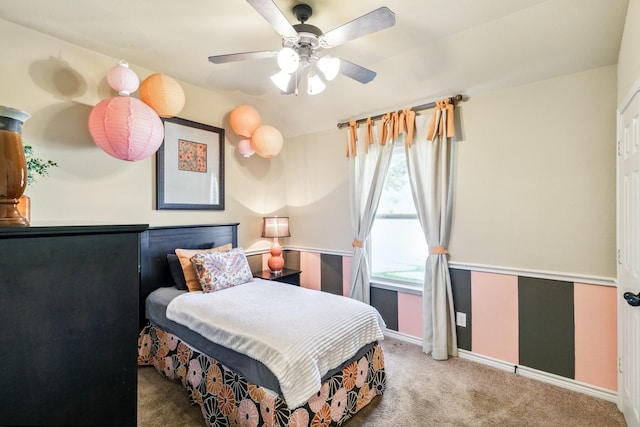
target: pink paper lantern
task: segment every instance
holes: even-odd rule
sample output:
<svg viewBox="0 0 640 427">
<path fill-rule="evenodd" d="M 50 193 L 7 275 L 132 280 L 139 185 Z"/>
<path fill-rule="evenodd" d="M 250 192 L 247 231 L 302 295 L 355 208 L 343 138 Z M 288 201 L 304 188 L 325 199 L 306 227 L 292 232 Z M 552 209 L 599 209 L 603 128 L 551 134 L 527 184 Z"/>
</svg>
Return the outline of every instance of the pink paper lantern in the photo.
<svg viewBox="0 0 640 427">
<path fill-rule="evenodd" d="M 260 125 L 261 119 L 259 113 L 253 106 L 244 104 L 245 105 L 240 105 L 233 109 L 230 114 L 229 119 L 232 130 L 238 135 L 247 138 L 251 138 L 254 132 Z"/>
<path fill-rule="evenodd" d="M 283 146 L 283 136 L 275 127 L 264 125 L 256 129 L 251 139 L 251 144 L 256 153 L 262 157 L 269 158 L 276 156 L 281 150 Z"/>
<path fill-rule="evenodd" d="M 251 145 L 251 140 L 249 139 L 243 139 L 239 141 L 238 146 L 238 151 L 245 157 L 251 157 L 255 152 Z"/>
<path fill-rule="evenodd" d="M 121 95 L 129 95 L 137 90 L 139 86 L 139 79 L 135 73 L 128 68 L 128 64 L 124 61 L 120 61 L 118 65 L 111 68 L 107 73 L 107 81 L 109 85 Z"/>
<path fill-rule="evenodd" d="M 118 159 L 130 161 L 136 161 L 144 159 L 155 153 L 163 142 L 164 132 L 162 121 L 152 109 L 140 100 L 126 96 L 116 96 L 101 101 L 91 111 L 88 124 L 91 137 L 98 146 L 108 154 Z"/>
<path fill-rule="evenodd" d="M 174 79 L 166 74 L 156 73 L 147 77 L 140 86 L 140 99 L 154 110 L 161 117 L 172 117 L 178 115 L 184 107 L 185 103 L 185 95 L 183 90 L 179 83 Z"/>
</svg>

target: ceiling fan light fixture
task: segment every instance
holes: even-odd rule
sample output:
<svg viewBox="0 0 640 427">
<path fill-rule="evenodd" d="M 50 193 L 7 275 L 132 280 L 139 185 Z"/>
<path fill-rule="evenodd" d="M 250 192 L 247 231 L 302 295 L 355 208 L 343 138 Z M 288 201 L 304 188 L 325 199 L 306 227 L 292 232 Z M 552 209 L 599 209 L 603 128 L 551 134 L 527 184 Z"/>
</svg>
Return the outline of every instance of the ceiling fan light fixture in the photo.
<svg viewBox="0 0 640 427">
<path fill-rule="evenodd" d="M 326 86 L 319 76 L 314 71 L 310 71 L 307 78 L 307 94 L 312 95 L 318 94 L 325 90 Z"/>
<path fill-rule="evenodd" d="M 337 75 L 340 69 L 340 59 L 329 55 L 321 57 L 318 61 L 318 67 L 322 72 L 326 79 L 329 81 L 333 80 Z"/>
<path fill-rule="evenodd" d="M 296 71 L 299 65 L 300 61 L 300 57 L 297 52 L 293 49 L 289 47 L 283 47 L 278 53 L 277 57 L 277 61 L 278 65 L 282 71 L 290 74 Z"/>
<path fill-rule="evenodd" d="M 289 83 L 291 79 L 292 75 L 284 71 L 281 71 L 271 76 L 272 81 L 282 92 L 286 92 L 288 88 Z"/>
</svg>

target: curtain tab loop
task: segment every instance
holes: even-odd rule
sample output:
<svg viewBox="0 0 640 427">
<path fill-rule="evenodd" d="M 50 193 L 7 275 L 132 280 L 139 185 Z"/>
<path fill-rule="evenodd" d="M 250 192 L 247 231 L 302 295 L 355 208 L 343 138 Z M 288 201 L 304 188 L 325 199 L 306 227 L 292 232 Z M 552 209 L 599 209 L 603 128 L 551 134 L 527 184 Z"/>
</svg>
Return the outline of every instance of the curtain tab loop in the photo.
<svg viewBox="0 0 640 427">
<path fill-rule="evenodd" d="M 368 149 L 369 145 L 374 143 L 373 128 L 373 121 L 371 117 L 368 117 L 366 123 L 365 145 L 365 153 L 368 153 Z"/>
<path fill-rule="evenodd" d="M 391 117 L 391 113 L 385 113 L 381 118 L 381 126 L 379 142 L 380 145 L 385 145 L 389 136 L 389 129 Z"/>
<path fill-rule="evenodd" d="M 355 247 L 362 248 L 364 247 L 363 242 L 357 239 L 354 239 L 352 242 L 352 246 Z"/>
<path fill-rule="evenodd" d="M 399 115 L 398 111 L 396 111 L 392 113 L 391 120 L 391 126 L 393 138 L 393 141 L 396 141 L 398 138 L 400 125 L 399 122 Z"/>
<path fill-rule="evenodd" d="M 444 246 L 433 246 L 429 247 L 429 254 L 432 255 L 447 255 L 449 254 L 448 249 Z"/>
<path fill-rule="evenodd" d="M 403 112 L 404 116 L 405 127 L 406 133 L 405 145 L 409 148 L 411 147 L 414 136 L 415 128 L 415 120 L 416 114 L 413 110 L 409 109 L 405 109 Z"/>
<path fill-rule="evenodd" d="M 349 133 L 347 138 L 346 157 L 349 157 L 350 152 L 354 157 L 357 156 L 356 141 L 357 143 L 357 121 L 353 120 L 349 122 Z M 351 142 L 351 147 L 349 145 L 349 139 Z M 351 152 L 350 149 L 351 148 Z"/>
</svg>

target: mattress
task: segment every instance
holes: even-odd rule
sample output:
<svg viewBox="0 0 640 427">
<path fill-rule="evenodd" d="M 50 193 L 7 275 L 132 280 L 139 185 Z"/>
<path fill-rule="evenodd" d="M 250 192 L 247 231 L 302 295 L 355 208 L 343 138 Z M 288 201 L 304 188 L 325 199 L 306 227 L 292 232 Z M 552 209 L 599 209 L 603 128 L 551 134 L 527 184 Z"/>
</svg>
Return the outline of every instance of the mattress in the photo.
<svg viewBox="0 0 640 427">
<path fill-rule="evenodd" d="M 275 375 L 262 363 L 244 354 L 212 342 L 198 333 L 167 318 L 166 313 L 168 304 L 178 296 L 188 292 L 171 287 L 155 289 L 146 299 L 145 310 L 146 317 L 150 323 L 171 334 L 178 336 L 186 344 L 195 350 L 208 355 L 242 376 L 249 382 L 271 390 L 280 395 L 282 394 L 279 382 Z M 344 369 L 344 367 L 359 359 L 373 348 L 376 343 L 369 343 L 358 350 L 354 356 L 340 365 L 330 370 L 322 377 L 323 381 Z"/>
</svg>

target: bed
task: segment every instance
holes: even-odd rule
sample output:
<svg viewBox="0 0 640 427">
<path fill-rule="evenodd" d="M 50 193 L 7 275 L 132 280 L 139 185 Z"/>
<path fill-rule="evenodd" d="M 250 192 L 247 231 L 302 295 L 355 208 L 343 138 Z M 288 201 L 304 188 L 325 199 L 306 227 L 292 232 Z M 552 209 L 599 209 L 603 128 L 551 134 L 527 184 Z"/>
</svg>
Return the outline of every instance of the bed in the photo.
<svg viewBox="0 0 640 427">
<path fill-rule="evenodd" d="M 378 342 L 384 323 L 374 309 L 350 299 L 281 283 L 254 279 L 245 284 L 209 293 L 178 290 L 166 257 L 177 248 L 205 249 L 227 245 L 237 248 L 237 224 L 149 228 L 142 236 L 141 243 L 140 333 L 138 348 L 138 365 L 152 365 L 166 379 L 182 382 L 193 405 L 200 405 L 207 426 L 276 426 L 285 427 L 342 425 L 376 397 L 384 393 L 386 382 L 383 351 Z M 311 313 L 326 298 L 329 309 L 318 309 L 320 315 L 324 315 L 322 322 L 310 322 L 301 333 L 286 325 L 301 323 L 291 320 L 292 312 Z M 250 325 L 253 316 L 246 314 L 258 311 L 262 315 L 267 306 L 282 311 L 282 301 L 301 298 L 295 305 L 299 310 L 289 308 L 285 322 L 278 323 L 279 315 L 264 316 L 254 325 Z M 261 337 L 258 341 L 277 340 L 264 348 L 247 339 L 248 335 Z M 207 327 L 206 313 L 214 312 L 219 319 Z M 359 324 L 361 316 L 363 326 L 354 334 L 351 324 Z M 344 314 L 349 320 L 339 317 L 354 305 L 355 314 Z M 239 319 L 230 320 L 235 311 L 239 313 Z M 222 304 L 211 310 L 209 303 Z M 294 334 L 292 338 L 285 338 L 285 332 Z M 312 363 L 304 359 L 309 352 Z M 377 316 L 378 323 L 370 319 Z M 327 315 L 326 310 L 335 310 Z"/>
</svg>

